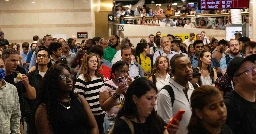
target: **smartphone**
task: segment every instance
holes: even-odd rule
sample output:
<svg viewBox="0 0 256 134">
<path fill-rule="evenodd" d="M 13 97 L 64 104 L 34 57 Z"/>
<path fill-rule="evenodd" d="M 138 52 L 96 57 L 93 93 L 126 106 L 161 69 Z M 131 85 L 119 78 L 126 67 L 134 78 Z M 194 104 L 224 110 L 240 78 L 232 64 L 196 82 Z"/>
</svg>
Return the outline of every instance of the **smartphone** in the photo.
<svg viewBox="0 0 256 134">
<path fill-rule="evenodd" d="M 119 83 L 125 83 L 126 81 L 125 82 L 125 77 L 119 77 L 118 80 Z"/>
<path fill-rule="evenodd" d="M 185 112 L 185 110 L 179 110 L 175 115 L 170 121 L 167 125 L 166 127 L 168 127 L 166 128 L 170 127 L 171 123 L 172 125 L 175 119 L 179 121 L 183 120 L 182 119 L 182 117 Z"/>
</svg>

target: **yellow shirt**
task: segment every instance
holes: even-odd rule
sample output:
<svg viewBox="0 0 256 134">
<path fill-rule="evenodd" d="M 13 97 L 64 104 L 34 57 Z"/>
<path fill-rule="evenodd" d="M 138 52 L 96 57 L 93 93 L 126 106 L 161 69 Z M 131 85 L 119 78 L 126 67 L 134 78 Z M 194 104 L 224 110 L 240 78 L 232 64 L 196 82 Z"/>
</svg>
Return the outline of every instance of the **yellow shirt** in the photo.
<svg viewBox="0 0 256 134">
<path fill-rule="evenodd" d="M 144 71 L 144 75 L 145 77 L 149 77 L 151 73 L 151 61 L 150 57 L 146 56 L 145 58 L 141 53 L 140 56 L 136 56 L 137 60 L 137 61 L 141 66 Z"/>
<path fill-rule="evenodd" d="M 174 9 L 172 8 L 169 10 L 166 9 L 165 11 L 165 15 L 174 15 Z"/>
</svg>

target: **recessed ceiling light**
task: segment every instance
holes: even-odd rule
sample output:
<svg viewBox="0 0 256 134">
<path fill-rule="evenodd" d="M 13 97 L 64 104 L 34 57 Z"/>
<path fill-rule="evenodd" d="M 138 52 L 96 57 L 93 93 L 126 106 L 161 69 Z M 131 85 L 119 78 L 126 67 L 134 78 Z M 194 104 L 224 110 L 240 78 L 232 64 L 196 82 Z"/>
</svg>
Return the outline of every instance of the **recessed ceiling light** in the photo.
<svg viewBox="0 0 256 134">
<path fill-rule="evenodd" d="M 4 1 L 8 1 L 10 0 L 6 0 Z"/>
<path fill-rule="evenodd" d="M 36 2 L 33 1 L 32 3 L 34 4 Z"/>
</svg>

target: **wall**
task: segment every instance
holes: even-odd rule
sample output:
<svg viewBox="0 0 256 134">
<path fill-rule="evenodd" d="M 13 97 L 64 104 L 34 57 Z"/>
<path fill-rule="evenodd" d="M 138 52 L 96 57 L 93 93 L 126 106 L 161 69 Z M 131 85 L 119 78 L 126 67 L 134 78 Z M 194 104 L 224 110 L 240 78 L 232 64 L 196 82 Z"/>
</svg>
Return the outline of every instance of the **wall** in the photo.
<svg viewBox="0 0 256 134">
<path fill-rule="evenodd" d="M 21 43 L 25 41 L 32 42 L 32 37 L 35 35 L 39 35 L 40 38 L 47 34 L 65 34 L 68 39 L 72 36 L 76 36 L 76 32 L 88 32 L 89 38 L 94 37 L 95 33 L 94 25 L 94 12 L 92 11 L 91 4 L 93 0 L 12 0 L 7 1 L 1 0 L 0 3 L 1 6 L 0 11 L 0 28 L 5 32 L 5 38 L 11 42 Z M 31 2 L 34 1 L 35 3 Z"/>
</svg>

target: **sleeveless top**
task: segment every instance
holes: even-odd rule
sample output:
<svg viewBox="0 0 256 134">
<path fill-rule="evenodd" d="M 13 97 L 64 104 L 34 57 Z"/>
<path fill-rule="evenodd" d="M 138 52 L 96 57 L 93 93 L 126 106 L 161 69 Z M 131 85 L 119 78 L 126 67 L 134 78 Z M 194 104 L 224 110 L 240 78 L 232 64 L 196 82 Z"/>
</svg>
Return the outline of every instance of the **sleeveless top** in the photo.
<svg viewBox="0 0 256 134">
<path fill-rule="evenodd" d="M 89 134 L 90 127 L 89 127 L 87 115 L 86 111 L 84 109 L 83 105 L 78 98 L 74 99 L 73 99 L 70 101 L 70 109 L 66 109 L 64 106 L 68 106 L 69 106 L 69 103 L 67 102 L 63 102 L 56 107 L 56 119 L 55 124 L 57 132 L 54 133 L 59 134 Z M 61 105 L 65 105 L 63 106 Z"/>
</svg>

